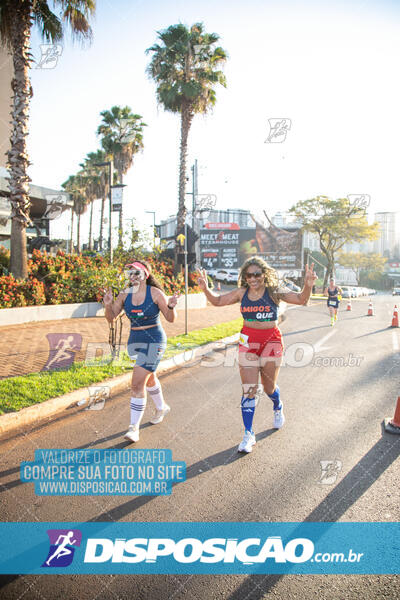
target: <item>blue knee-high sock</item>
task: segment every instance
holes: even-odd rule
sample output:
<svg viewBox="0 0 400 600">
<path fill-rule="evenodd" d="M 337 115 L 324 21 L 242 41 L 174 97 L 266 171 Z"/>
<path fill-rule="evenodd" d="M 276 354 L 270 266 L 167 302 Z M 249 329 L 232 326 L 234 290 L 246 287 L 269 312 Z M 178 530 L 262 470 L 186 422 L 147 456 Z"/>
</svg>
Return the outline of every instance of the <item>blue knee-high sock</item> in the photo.
<svg viewBox="0 0 400 600">
<path fill-rule="evenodd" d="M 245 429 L 253 433 L 252 427 L 255 409 L 255 405 L 256 403 L 255 398 L 247 398 L 243 395 L 241 402 L 241 406 L 242 416 L 243 422 Z"/>
<path fill-rule="evenodd" d="M 282 408 L 282 403 L 280 400 L 280 390 L 278 386 L 276 386 L 274 391 L 273 394 L 268 394 L 269 398 L 270 397 L 273 402 L 273 408 L 274 410 L 278 410 Z"/>
</svg>

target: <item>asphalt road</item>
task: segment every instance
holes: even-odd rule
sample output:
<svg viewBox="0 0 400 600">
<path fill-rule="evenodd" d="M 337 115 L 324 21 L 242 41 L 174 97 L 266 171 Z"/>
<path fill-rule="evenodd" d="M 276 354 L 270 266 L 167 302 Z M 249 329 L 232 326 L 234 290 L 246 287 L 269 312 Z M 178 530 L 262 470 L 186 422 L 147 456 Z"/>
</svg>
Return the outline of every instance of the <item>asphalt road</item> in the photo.
<svg viewBox="0 0 400 600">
<path fill-rule="evenodd" d="M 400 329 L 389 329 L 396 299 L 386 296 L 374 296 L 374 317 L 367 317 L 368 298 L 353 300 L 353 311 L 346 311 L 346 303 L 342 302 L 337 325 L 330 327 L 325 302 L 319 301 L 307 307 L 290 307 L 282 327 L 286 349 L 286 365 L 282 367 L 279 379 L 287 422 L 281 431 L 272 430 L 272 402 L 264 395 L 256 409 L 255 424 L 257 443 L 251 455 L 237 454 L 237 447 L 242 435 L 240 408 L 240 383 L 234 348 L 230 347 L 206 358 L 202 362 L 162 377 L 164 393 L 173 410 L 161 425 L 153 426 L 148 422 L 152 411 L 146 410 L 138 448 L 171 448 L 174 460 L 185 460 L 187 465 L 187 481 L 174 486 L 171 497 L 35 497 L 32 484 L 19 481 L 19 462 L 34 459 L 34 448 L 123 448 L 127 445 L 122 437 L 126 430 L 129 416 L 128 393 L 107 401 L 103 410 L 80 412 L 52 422 L 27 434 L 0 444 L 1 512 L 4 521 L 400 521 L 400 437 L 384 433 L 381 426 L 384 417 L 393 416 L 397 397 L 400 393 Z M 318 598 L 329 600 L 400 598 L 400 575 L 292 575 L 278 576 L 212 575 L 70 576 L 3 576 L 0 589 L 0 599 L 137 600 L 193 600 L 259 600 L 263 598 L 301 599 Z M 336 482 L 329 484 L 321 483 L 321 461 L 336 461 Z"/>
</svg>

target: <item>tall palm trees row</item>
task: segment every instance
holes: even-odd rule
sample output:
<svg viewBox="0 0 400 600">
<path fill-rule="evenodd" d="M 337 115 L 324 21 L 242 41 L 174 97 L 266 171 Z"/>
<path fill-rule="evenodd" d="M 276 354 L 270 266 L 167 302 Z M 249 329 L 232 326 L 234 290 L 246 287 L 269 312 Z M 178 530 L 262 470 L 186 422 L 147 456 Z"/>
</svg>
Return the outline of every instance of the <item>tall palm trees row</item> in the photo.
<svg viewBox="0 0 400 600">
<path fill-rule="evenodd" d="M 106 110 L 100 113 L 103 119 L 96 133 L 101 136 L 102 149 L 88 153 L 83 163 L 80 163 L 81 170 L 67 179 L 62 186 L 70 195 L 73 201 L 73 206 L 71 212 L 71 224 L 70 247 L 73 248 L 74 231 L 73 230 L 74 214 L 77 214 L 77 249 L 80 253 L 80 216 L 86 212 L 90 204 L 89 233 L 89 250 L 93 250 L 93 206 L 96 199 L 101 199 L 101 206 L 99 240 L 99 248 L 103 249 L 103 229 L 106 199 L 109 193 L 109 177 L 107 171 L 99 164 L 112 160 L 115 170 L 113 183 L 123 184 L 123 176 L 128 170 L 132 166 L 134 155 L 143 149 L 143 129 L 146 125 L 142 120 L 141 115 L 134 114 L 128 106 L 123 107 L 113 106 L 110 111 Z M 122 246 L 122 231 L 123 215 L 121 206 L 119 213 L 119 245 Z"/>
<path fill-rule="evenodd" d="M 12 209 L 11 253 L 11 271 L 16 278 L 27 278 L 26 226 L 30 224 L 29 209 L 30 205 L 27 169 L 30 164 L 26 149 L 26 139 L 29 129 L 29 104 L 32 93 L 29 75 L 29 68 L 31 63 L 30 44 L 32 26 L 38 26 L 42 37 L 48 44 L 61 41 L 67 27 L 79 40 L 89 40 L 93 34 L 88 20 L 95 14 L 95 0 L 53 0 L 53 12 L 50 8 L 48 0 L 0 0 L 0 32 L 1 42 L 6 45 L 12 54 L 14 64 L 12 118 L 12 130 L 8 155 L 10 198 Z M 158 41 L 145 51 L 152 56 L 146 74 L 155 81 L 157 101 L 165 110 L 181 114 L 181 135 L 178 194 L 178 228 L 183 226 L 185 218 L 185 189 L 188 136 L 194 116 L 198 113 L 206 113 L 216 102 L 215 88 L 217 84 L 226 87 L 226 80 L 221 67 L 227 59 L 227 53 L 216 44 L 220 37 L 214 33 L 205 33 L 203 23 L 196 23 L 189 28 L 182 24 L 173 25 L 157 33 Z M 110 112 L 104 110 L 101 135 L 103 150 L 107 156 L 113 155 L 120 184 L 124 173 L 132 163 L 133 155 L 142 148 L 142 124 L 140 115 L 133 115 L 128 107 L 113 107 Z M 87 199 L 100 194 L 104 204 L 106 183 L 102 179 L 102 174 L 95 171 L 91 155 L 97 153 L 89 153 L 83 164 L 82 171 L 66 181 L 64 186 L 74 192 L 73 196 L 78 216 L 87 209 Z M 117 140 L 115 136 L 115 122 L 118 121 L 120 133 L 131 117 L 136 117 L 137 128 Z M 119 114 L 126 109 L 130 115 Z M 120 232 L 122 229 L 122 212 L 120 218 Z"/>
</svg>

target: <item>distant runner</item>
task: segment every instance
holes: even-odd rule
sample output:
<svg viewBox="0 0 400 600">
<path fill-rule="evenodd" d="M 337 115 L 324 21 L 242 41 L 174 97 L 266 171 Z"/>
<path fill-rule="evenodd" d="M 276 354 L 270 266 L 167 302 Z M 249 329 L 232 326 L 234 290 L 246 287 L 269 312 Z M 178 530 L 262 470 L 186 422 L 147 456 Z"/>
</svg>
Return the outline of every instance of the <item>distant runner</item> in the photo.
<svg viewBox="0 0 400 600">
<path fill-rule="evenodd" d="M 274 416 L 274 428 L 279 429 L 283 426 L 285 421 L 279 388 L 276 383 L 282 359 L 283 349 L 282 336 L 278 326 L 278 305 L 281 300 L 291 304 L 307 304 L 315 281 L 317 277 L 313 270 L 314 263 L 305 267 L 304 287 L 301 293 L 280 289 L 278 285 L 278 274 L 261 257 L 250 257 L 241 267 L 238 280 L 238 289 L 222 294 L 215 294 L 208 287 L 208 279 L 205 271 L 199 271 L 200 275 L 198 283 L 213 306 L 224 306 L 240 302 L 244 323 L 239 340 L 239 363 L 243 392 L 241 403 L 242 417 L 245 430 L 243 439 L 237 451 L 249 453 L 256 442 L 252 426 L 256 403 L 258 383 L 260 376 L 263 389 L 273 402 Z"/>
<path fill-rule="evenodd" d="M 119 294 L 114 302 L 111 289 L 104 295 L 105 315 L 108 321 L 112 322 L 120 313 L 124 309 L 131 323 L 131 331 L 127 345 L 127 351 L 134 364 L 132 376 L 132 396 L 130 402 L 130 426 L 124 438 L 136 443 L 139 439 L 139 426 L 145 410 L 146 400 L 145 386 L 155 405 L 155 415 L 150 422 L 154 424 L 159 424 L 170 411 L 170 407 L 164 401 L 161 385 L 156 375 L 156 370 L 166 349 L 167 339 L 161 324 L 159 315 L 160 309 L 167 321 L 174 322 L 177 316 L 175 309 L 179 295 L 175 294 L 169 298 L 165 296 L 161 285 L 151 273 L 151 266 L 146 261 L 136 261 L 125 266 L 127 270 L 126 276 L 132 286 Z"/>
<path fill-rule="evenodd" d="M 331 325 L 332 327 L 337 320 L 337 313 L 342 293 L 342 289 L 336 286 L 334 278 L 330 278 L 329 287 L 326 288 L 325 293 L 328 296 L 327 303 L 328 308 L 331 319 Z"/>
</svg>

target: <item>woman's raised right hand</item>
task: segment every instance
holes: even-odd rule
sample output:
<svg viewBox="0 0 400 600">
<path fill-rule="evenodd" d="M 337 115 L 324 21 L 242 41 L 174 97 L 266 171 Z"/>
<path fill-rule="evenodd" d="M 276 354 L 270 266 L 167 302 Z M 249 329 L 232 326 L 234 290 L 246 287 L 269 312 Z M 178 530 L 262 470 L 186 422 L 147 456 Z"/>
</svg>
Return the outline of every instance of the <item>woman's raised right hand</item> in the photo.
<svg viewBox="0 0 400 600">
<path fill-rule="evenodd" d="M 113 296 L 111 288 L 107 289 L 103 298 L 103 302 L 105 306 L 111 306 L 113 302 Z"/>
</svg>

